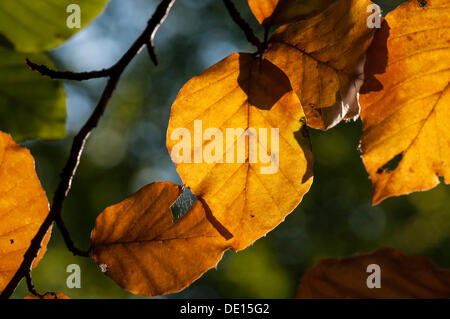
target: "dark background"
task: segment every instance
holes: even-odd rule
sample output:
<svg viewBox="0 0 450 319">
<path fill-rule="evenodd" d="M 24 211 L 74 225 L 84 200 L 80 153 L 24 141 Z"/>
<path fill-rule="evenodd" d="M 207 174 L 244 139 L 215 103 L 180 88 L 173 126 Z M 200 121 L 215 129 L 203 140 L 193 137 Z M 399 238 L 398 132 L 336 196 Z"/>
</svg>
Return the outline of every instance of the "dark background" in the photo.
<svg viewBox="0 0 450 319">
<path fill-rule="evenodd" d="M 360 158 L 358 147 L 361 131 L 361 121 L 343 123 L 328 132 L 310 130 L 315 157 L 315 173 L 313 186 L 300 205 L 281 225 L 243 252 L 228 251 L 220 264 L 184 291 L 167 297 L 172 298 L 211 298 L 215 297 L 282 298 L 292 297 L 303 273 L 321 258 L 350 256 L 358 251 L 368 251 L 385 246 L 396 247 L 409 254 L 427 255 L 442 267 L 450 267 L 450 187 L 441 185 L 430 191 L 389 199 L 375 207 L 371 206 L 371 184 Z M 254 52 L 242 32 L 231 20 L 222 2 L 218 0 L 177 0 L 169 17 L 158 33 L 155 43 L 160 65 L 154 68 L 145 50 L 128 67 L 101 123 L 90 138 L 69 197 L 66 201 L 63 216 L 78 246 L 87 249 L 96 217 L 106 207 L 120 201 L 148 183 L 155 181 L 170 181 L 181 183 L 165 147 L 165 138 L 171 103 L 184 83 L 210 66 L 235 51 Z M 158 2 L 149 0 L 111 0 L 101 16 L 63 45 L 49 53 L 60 69 L 82 71 L 108 67 L 121 56 L 143 29 Z M 74 257 L 66 248 L 58 231 L 55 229 L 45 257 L 32 274 L 38 291 L 58 291 L 75 298 L 135 298 L 101 273 L 92 259 Z M 38 174 L 50 200 L 59 180 L 59 173 L 67 158 L 73 136 L 89 116 L 103 89 L 104 80 L 92 80 L 84 83 L 65 82 L 65 88 L 68 99 L 68 138 L 56 141 L 34 141 L 22 143 L 30 148 L 35 157 Z M 80 264 L 82 271 L 82 289 L 69 289 L 66 285 L 66 266 L 73 263 Z M 235 0 L 237 6 L 261 37 L 263 31 L 251 14 L 245 0 Z M 402 1 L 376 1 L 386 13 Z M 23 283 L 13 296 L 21 299 L 27 292 Z M 188 198 L 177 203 L 181 208 L 188 206 Z"/>
</svg>

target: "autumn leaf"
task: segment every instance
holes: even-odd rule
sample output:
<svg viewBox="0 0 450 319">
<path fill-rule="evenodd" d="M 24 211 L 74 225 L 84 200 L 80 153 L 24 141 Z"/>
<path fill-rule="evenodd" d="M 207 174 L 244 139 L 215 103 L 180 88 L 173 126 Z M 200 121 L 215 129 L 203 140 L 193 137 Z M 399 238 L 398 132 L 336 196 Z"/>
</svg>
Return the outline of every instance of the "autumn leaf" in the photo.
<svg viewBox="0 0 450 319">
<path fill-rule="evenodd" d="M 270 45 L 265 57 L 284 71 L 289 78 L 293 88 L 299 97 L 307 118 L 307 122 L 310 127 L 321 129 L 328 129 L 336 125 L 344 118 L 353 118 L 359 114 L 359 107 L 357 97 L 357 93 L 363 82 L 363 69 L 365 58 L 365 53 L 371 42 L 375 31 L 367 26 L 367 7 L 373 3 L 368 0 L 341 0 L 318 15 L 308 19 L 280 27 L 273 35 L 270 40 Z"/>
<path fill-rule="evenodd" d="M 233 236 L 233 248 L 237 250 L 243 249 L 274 228 L 296 207 L 312 184 L 312 156 L 310 142 L 299 100 L 291 88 L 288 78 L 274 64 L 249 54 L 237 53 L 231 55 L 191 80 L 182 88 L 173 104 L 167 135 L 167 147 L 184 184 L 192 190 L 194 194 L 203 198 L 210 208 L 214 216 Z"/>
<path fill-rule="evenodd" d="M 374 187 L 373 203 L 377 204 L 388 197 L 431 189 L 439 183 L 438 176 L 442 176 L 447 184 L 450 183 L 450 58 L 450 22 L 448 18 L 450 11 L 447 0 L 429 0 L 423 8 L 416 0 L 406 3 L 387 15 L 385 23 L 379 31 L 369 52 L 366 68 L 367 81 L 362 89 L 361 101 L 363 126 L 363 134 L 361 142 L 362 157 Z"/>
<path fill-rule="evenodd" d="M 296 298 L 450 298 L 450 271 L 438 268 L 431 259 L 419 256 L 407 256 L 398 250 L 390 248 L 382 248 L 371 253 L 365 254 L 359 253 L 352 257 L 341 259 L 324 259 L 320 261 L 304 275 L 297 292 Z M 374 266 L 368 268 L 369 265 L 379 265 L 379 288 L 368 288 L 367 281 L 374 285 L 375 278 L 368 277 L 378 275 Z"/>
<path fill-rule="evenodd" d="M 0 255 L 0 292 L 4 289 L 9 281 L 18 269 L 23 259 L 23 255 L 49 212 L 48 200 L 37 176 L 35 170 L 33 157 L 27 149 L 16 144 L 9 134 L 0 132 Z M 34 262 L 33 267 L 37 266 L 44 253 L 52 231 L 48 231 L 38 255 Z"/>
<path fill-rule="evenodd" d="M 29 295 L 25 296 L 24 299 L 63 299 L 71 299 L 71 298 L 61 293 L 57 293 L 49 292 L 47 294 L 46 292 L 43 296 Z"/>
<path fill-rule="evenodd" d="M 132 196 L 117 204 L 106 208 L 98 217 L 91 237 L 92 241 L 93 257 L 102 270 L 123 288 L 133 293 L 152 296 L 176 292 L 188 286 L 210 268 L 215 267 L 222 257 L 223 253 L 229 246 L 224 238 L 209 221 L 204 203 L 200 200 L 182 217 L 174 223 L 170 207 L 182 193 L 182 187 L 169 182 L 158 182 L 147 185 Z"/>
<path fill-rule="evenodd" d="M 249 7 L 260 24 L 265 26 L 269 26 L 288 23 L 308 17 L 318 13 L 325 9 L 336 0 L 248 0 Z"/>
</svg>

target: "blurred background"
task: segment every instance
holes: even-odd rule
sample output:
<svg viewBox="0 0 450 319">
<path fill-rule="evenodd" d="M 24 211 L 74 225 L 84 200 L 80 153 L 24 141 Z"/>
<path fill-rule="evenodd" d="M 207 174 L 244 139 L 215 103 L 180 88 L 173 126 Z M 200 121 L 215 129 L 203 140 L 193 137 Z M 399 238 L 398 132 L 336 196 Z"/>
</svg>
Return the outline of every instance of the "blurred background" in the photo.
<svg viewBox="0 0 450 319">
<path fill-rule="evenodd" d="M 236 253 L 231 250 L 226 253 L 221 263 L 184 291 L 163 298 L 292 298 L 303 273 L 321 258 L 349 256 L 360 250 L 366 252 L 385 246 L 399 248 L 406 253 L 429 256 L 441 267 L 450 268 L 450 187 L 441 185 L 430 191 L 389 199 L 375 207 L 371 206 L 371 184 L 360 158 L 358 147 L 362 126 L 359 121 L 341 124 L 328 132 L 310 130 L 315 157 L 315 173 L 313 186 L 297 209 L 276 229 L 244 251 Z M 127 69 L 98 128 L 91 135 L 62 215 L 77 245 L 85 250 L 89 247 L 90 233 L 98 214 L 106 207 L 122 200 L 143 186 L 154 181 L 169 181 L 181 183 L 164 144 L 171 104 L 185 82 L 233 52 L 253 52 L 243 33 L 231 20 L 222 2 L 218 0 L 178 0 L 156 37 L 155 44 L 160 65 L 152 66 L 146 50 L 136 57 Z M 105 10 L 95 21 L 64 44 L 49 53 L 59 69 L 81 71 L 100 69 L 112 65 L 126 50 L 142 31 L 158 2 L 154 0 L 110 0 Z M 45 257 L 33 272 L 34 283 L 39 291 L 57 291 L 75 298 L 141 298 L 125 291 L 103 274 L 92 259 L 75 257 L 67 250 L 59 232 L 55 229 Z M 83 83 L 65 82 L 68 117 L 67 127 L 68 137 L 57 141 L 30 141 L 22 144 L 30 148 L 36 160 L 37 172 L 50 200 L 59 180 L 59 174 L 67 158 L 73 135 L 78 131 L 93 109 L 105 84 L 105 80 L 91 80 Z M 81 265 L 81 289 L 69 289 L 66 285 L 66 266 L 73 263 Z M 257 23 L 244 0 L 234 0 L 244 18 L 249 21 L 258 35 L 262 36 L 263 30 Z M 381 5 L 384 15 L 403 1 L 375 1 Z M 13 297 L 22 298 L 27 292 L 23 282 Z M 189 197 L 176 203 L 182 208 L 189 204 Z"/>
</svg>

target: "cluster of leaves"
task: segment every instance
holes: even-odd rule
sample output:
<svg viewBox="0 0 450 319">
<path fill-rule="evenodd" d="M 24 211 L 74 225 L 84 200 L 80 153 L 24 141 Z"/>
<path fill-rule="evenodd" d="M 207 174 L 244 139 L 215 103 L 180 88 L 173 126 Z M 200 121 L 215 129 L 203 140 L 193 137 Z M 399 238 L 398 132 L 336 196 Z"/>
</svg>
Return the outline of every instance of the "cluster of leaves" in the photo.
<svg viewBox="0 0 450 319">
<path fill-rule="evenodd" d="M 91 254 L 102 270 L 122 287 L 130 292 L 151 296 L 176 292 L 186 287 L 219 262 L 226 249 L 243 250 L 273 229 L 299 204 L 313 182 L 313 152 L 307 128 L 329 130 L 343 120 L 361 115 L 364 124 L 361 142 L 362 157 L 374 187 L 373 203 L 377 204 L 385 198 L 429 189 L 437 185 L 441 175 L 448 184 L 450 180 L 450 127 L 447 120 L 450 114 L 449 61 L 450 25 L 445 13 L 450 10 L 445 0 L 430 0 L 425 4 L 411 0 L 387 15 L 380 29 L 369 28 L 367 24 L 369 0 L 309 1 L 248 1 L 251 11 L 266 30 L 279 26 L 259 47 L 256 54 L 234 53 L 192 79 L 182 88 L 173 104 L 167 133 L 168 137 L 179 127 L 193 129 L 195 120 L 202 120 L 203 128 L 251 127 L 256 128 L 277 127 L 280 131 L 279 172 L 271 175 L 260 174 L 260 164 L 248 161 L 248 149 L 245 163 L 176 163 L 183 186 L 167 182 L 151 183 L 121 202 L 105 209 L 98 217 L 91 236 Z M 382 296 L 449 297 L 450 283 L 448 272 L 437 269 L 431 262 L 390 250 L 381 250 L 372 254 L 353 257 L 345 261 L 320 263 L 303 278 L 298 297 L 373 297 Z M 4 287 L 20 264 L 22 255 L 48 212 L 48 203 L 34 170 L 33 159 L 27 150 L 17 145 L 8 134 L 0 133 L 0 215 L 5 222 L 0 229 L 0 291 Z M 366 295 L 364 265 L 372 262 L 384 265 L 394 285 L 383 288 L 379 295 Z M 199 200 L 179 219 L 174 222 L 171 207 L 183 192 L 187 186 Z M 34 40 L 14 43 L 16 50 L 46 49 L 59 42 L 51 38 L 44 46 Z M 19 140 L 34 134 L 1 124 Z M 191 149 L 215 146 L 216 141 L 211 140 L 200 146 L 192 142 Z M 417 278 L 418 268 L 423 275 L 416 285 L 408 285 L 409 278 Z M 168 138 L 167 148 L 172 155 L 176 143 Z M 409 273 L 402 268 L 416 263 Z M 233 148 L 239 143 L 241 137 L 235 137 Z M 225 153 L 234 154 L 234 149 L 225 148 Z M 433 288 L 421 290 L 415 288 L 427 285 Z M 335 283 L 332 278 L 342 278 L 343 282 Z M 437 278 L 448 278 L 436 285 Z"/>
</svg>

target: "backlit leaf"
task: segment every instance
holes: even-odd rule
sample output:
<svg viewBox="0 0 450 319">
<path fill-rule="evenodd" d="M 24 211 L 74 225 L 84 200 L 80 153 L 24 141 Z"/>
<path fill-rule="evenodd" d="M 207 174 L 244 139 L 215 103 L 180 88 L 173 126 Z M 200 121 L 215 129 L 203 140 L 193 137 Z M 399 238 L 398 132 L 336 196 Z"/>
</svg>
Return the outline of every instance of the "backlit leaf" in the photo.
<svg viewBox="0 0 450 319">
<path fill-rule="evenodd" d="M 0 32 L 13 43 L 16 50 L 23 52 L 40 52 L 49 50 L 61 44 L 92 21 L 104 8 L 108 0 L 79 0 L 75 1 L 69 0 L 41 0 L 37 1 L 21 0 L 2 0 L 0 3 Z M 81 11 L 80 20 L 81 28 L 68 28 L 67 21 L 72 12 L 67 13 L 67 7 L 71 4 L 76 4 L 80 6 Z"/>
<path fill-rule="evenodd" d="M 19 267 L 23 259 L 23 255 L 29 246 L 32 239 L 36 234 L 39 228 L 49 212 L 48 202 L 35 171 L 34 160 L 30 153 L 27 149 L 16 144 L 13 140 L 10 135 L 0 132 L 0 246 L 0 291 L 2 291 Z M 46 246 L 51 234 L 51 229 L 44 239 L 42 247 L 33 265 L 35 267 L 45 252 Z"/>
<path fill-rule="evenodd" d="M 331 128 L 345 118 L 351 118 L 359 114 L 359 107 L 357 97 L 357 93 L 363 81 L 363 69 L 366 50 L 370 45 L 375 31 L 367 26 L 368 13 L 366 8 L 372 3 L 368 0 L 341 0 L 315 17 L 280 27 L 272 36 L 266 58 L 275 64 L 287 74 L 295 91 L 300 99 L 310 127 L 324 129 Z"/>
<path fill-rule="evenodd" d="M 26 54 L 18 53 L 4 47 L 0 47 L 0 130 L 10 133 L 16 141 L 20 141 L 33 138 L 50 139 L 60 138 L 65 136 L 65 124 L 66 114 L 65 95 L 61 82 L 46 78 L 35 72 L 29 70 L 24 60 L 28 57 L 35 62 L 52 67 L 53 63 L 44 53 L 32 54 Z"/>
<path fill-rule="evenodd" d="M 431 189 L 439 183 L 438 176 L 442 176 L 447 184 L 450 183 L 450 54 L 450 8 L 447 0 L 429 0 L 423 8 L 417 1 L 408 2 L 387 15 L 385 23 L 379 31 L 369 52 L 366 68 L 366 76 L 367 80 L 362 89 L 361 100 L 363 127 L 361 146 L 363 160 L 374 187 L 373 203 L 377 204 L 387 197 Z"/>
<path fill-rule="evenodd" d="M 268 26 L 288 23 L 314 15 L 325 9 L 336 0 L 248 0 L 249 7 L 258 21 L 265 26 Z"/>
<path fill-rule="evenodd" d="M 324 259 L 320 261 L 304 275 L 297 292 L 297 298 L 418 298 L 450 298 L 450 271 L 438 268 L 430 258 L 416 256 L 407 256 L 398 250 L 390 248 L 383 248 L 371 253 L 365 254 L 360 253 L 348 258 L 340 259 Z M 379 274 L 379 288 L 371 288 L 367 287 L 377 283 L 375 276 Z M 378 265 L 379 269 L 375 270 Z M 368 267 L 370 265 L 377 265 Z"/>
<path fill-rule="evenodd" d="M 224 238 L 209 221 L 205 207 L 202 201 L 198 200 L 186 214 L 174 223 L 170 207 L 182 193 L 182 187 L 169 182 L 158 182 L 147 185 L 132 196 L 117 204 L 107 208 L 98 216 L 95 227 L 92 233 L 92 242 L 93 256 L 100 268 L 123 288 L 133 293 L 151 296 L 176 292 L 186 287 L 208 270 L 216 266 L 222 257 L 223 253 L 229 246 Z"/>
<path fill-rule="evenodd" d="M 201 197 L 206 201 L 214 216 L 233 236 L 233 248 L 237 250 L 243 249 L 274 228 L 296 207 L 312 184 L 312 156 L 309 137 L 300 103 L 285 74 L 273 64 L 250 54 L 237 53 L 231 55 L 191 80 L 182 88 L 173 104 L 167 135 L 167 146 L 183 182 L 196 195 Z M 241 130 L 227 138 L 227 129 Z M 184 132 L 190 136 L 180 137 L 179 132 Z M 202 127 L 200 133 L 198 129 L 199 122 Z M 253 141 L 250 148 L 249 135 Z M 204 131 L 207 135 L 202 142 Z M 188 148 L 179 148 L 184 144 Z M 214 158 L 208 155 L 214 153 Z"/>
</svg>

